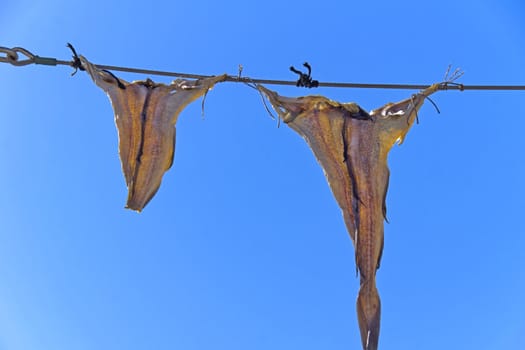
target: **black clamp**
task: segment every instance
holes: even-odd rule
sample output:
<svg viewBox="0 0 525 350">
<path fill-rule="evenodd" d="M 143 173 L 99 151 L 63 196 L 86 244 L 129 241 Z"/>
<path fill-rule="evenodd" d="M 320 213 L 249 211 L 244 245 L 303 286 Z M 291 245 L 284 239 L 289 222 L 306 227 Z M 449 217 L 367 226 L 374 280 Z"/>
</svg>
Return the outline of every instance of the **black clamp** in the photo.
<svg viewBox="0 0 525 350">
<path fill-rule="evenodd" d="M 319 85 L 319 81 L 311 79 L 311 66 L 307 63 L 309 62 L 306 62 L 302 65 L 307 68 L 308 72 L 309 73 L 304 73 L 296 69 L 292 66 L 290 68 L 291 71 L 299 75 L 299 79 L 297 80 L 296 85 L 298 87 L 304 87 L 309 88 L 318 87 Z"/>
</svg>

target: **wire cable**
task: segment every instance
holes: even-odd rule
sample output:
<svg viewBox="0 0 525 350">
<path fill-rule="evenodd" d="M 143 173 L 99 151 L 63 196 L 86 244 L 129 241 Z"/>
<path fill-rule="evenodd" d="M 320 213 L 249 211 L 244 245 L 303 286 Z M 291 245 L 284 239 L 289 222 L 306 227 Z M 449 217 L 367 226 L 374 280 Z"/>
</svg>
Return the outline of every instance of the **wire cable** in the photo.
<svg viewBox="0 0 525 350">
<path fill-rule="evenodd" d="M 31 64 L 55 66 L 60 65 L 68 66 L 78 69 L 82 69 L 78 65 L 78 60 L 69 61 L 61 60 L 54 58 L 38 56 L 23 48 L 18 47 L 12 48 L 0 47 L 0 54 L 4 54 L 5 56 L 0 55 L 0 63 L 9 63 L 15 66 L 23 66 Z M 397 84 L 373 83 L 319 82 L 318 87 L 347 88 L 384 89 L 426 89 L 430 84 Z M 164 76 L 183 78 L 199 79 L 212 77 L 209 75 L 205 75 L 175 72 L 148 69 L 95 64 L 99 69 L 151 75 Z M 471 90 L 514 91 L 525 90 L 525 85 L 466 85 L 455 83 L 443 85 L 443 90 Z M 227 75 L 225 81 L 232 82 L 296 86 L 298 81 L 278 80 L 240 77 L 241 67 L 237 76 Z M 20 59 L 19 54 L 25 55 L 26 59 Z M 74 58 L 78 59 L 73 49 L 72 49 L 75 54 Z M 68 47 L 72 48 L 69 43 Z"/>
</svg>

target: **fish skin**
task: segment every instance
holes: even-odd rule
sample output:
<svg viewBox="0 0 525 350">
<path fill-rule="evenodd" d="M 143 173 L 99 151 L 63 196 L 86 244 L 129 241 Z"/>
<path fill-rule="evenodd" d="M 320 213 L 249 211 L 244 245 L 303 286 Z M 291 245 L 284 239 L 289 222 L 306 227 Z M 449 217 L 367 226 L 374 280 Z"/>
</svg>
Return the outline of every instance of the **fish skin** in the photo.
<svg viewBox="0 0 525 350">
<path fill-rule="evenodd" d="M 360 286 L 356 307 L 363 349 L 374 350 L 378 348 L 380 325 L 381 304 L 375 281 L 376 271 L 379 267 L 384 243 L 384 221 L 386 217 L 386 193 L 388 188 L 389 170 L 387 164 L 387 155 L 396 142 L 402 143 L 426 97 L 439 89 L 439 84 L 435 84 L 412 97 L 397 103 L 389 103 L 366 116 L 356 103 L 339 103 L 320 96 L 309 96 L 294 98 L 280 96 L 273 91 L 259 85 L 258 90 L 265 94 L 283 122 L 300 134 L 307 142 L 322 167 L 330 187 L 335 198 L 341 208 L 346 227 L 354 245 L 356 266 L 360 276 Z"/>
<path fill-rule="evenodd" d="M 155 83 L 149 79 L 130 83 L 96 67 L 84 57 L 80 56 L 81 63 L 97 85 L 105 91 L 112 103 L 119 139 L 119 152 L 122 168 L 128 189 L 126 208 L 140 212 L 152 198 L 159 188 L 164 174 L 172 165 L 175 151 L 176 131 L 176 124 L 179 114 L 187 105 L 205 94 L 217 83 L 225 80 L 226 74 L 198 80 L 187 80 L 177 79 L 169 85 Z"/>
</svg>

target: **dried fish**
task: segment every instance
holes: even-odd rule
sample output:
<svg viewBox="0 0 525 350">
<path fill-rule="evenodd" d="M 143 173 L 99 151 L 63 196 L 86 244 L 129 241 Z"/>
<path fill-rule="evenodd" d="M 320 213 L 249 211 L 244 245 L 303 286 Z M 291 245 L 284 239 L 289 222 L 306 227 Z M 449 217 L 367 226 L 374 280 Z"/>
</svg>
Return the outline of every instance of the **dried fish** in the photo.
<svg viewBox="0 0 525 350">
<path fill-rule="evenodd" d="M 151 80 L 128 82 L 115 76 L 111 72 L 97 68 L 84 57 L 80 56 L 82 64 L 97 85 L 106 92 L 112 102 L 119 139 L 119 153 L 123 171 L 128 189 L 127 208 L 140 212 L 155 194 L 160 186 L 163 174 L 172 166 L 175 148 L 176 129 L 175 125 L 179 114 L 187 105 L 206 93 L 218 82 L 224 81 L 226 75 L 217 76 L 196 80 L 187 80 L 177 79 L 169 85 L 156 83 Z"/>
<path fill-rule="evenodd" d="M 306 140 L 323 169 L 334 196 L 342 210 L 345 223 L 355 249 L 355 258 L 360 277 L 360 288 L 357 300 L 357 312 L 363 349 L 368 350 L 377 350 L 380 325 L 380 298 L 376 287 L 375 276 L 380 263 L 384 240 L 384 220 L 386 216 L 386 197 L 389 175 L 387 156 L 391 148 L 396 142 L 402 143 L 426 97 L 438 90 L 440 85 L 435 84 L 408 99 L 395 103 L 389 103 L 369 114 L 355 103 L 339 103 L 320 96 L 310 96 L 294 98 L 284 97 L 262 86 L 258 86 L 259 90 L 266 95 L 273 107 L 285 123 L 297 132 Z"/>
</svg>

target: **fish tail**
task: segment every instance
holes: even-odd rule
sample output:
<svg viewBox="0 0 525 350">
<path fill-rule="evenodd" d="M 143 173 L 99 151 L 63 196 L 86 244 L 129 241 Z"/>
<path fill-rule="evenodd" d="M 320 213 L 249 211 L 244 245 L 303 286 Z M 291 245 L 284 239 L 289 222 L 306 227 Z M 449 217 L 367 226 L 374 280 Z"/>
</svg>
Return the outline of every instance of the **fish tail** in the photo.
<svg viewBox="0 0 525 350">
<path fill-rule="evenodd" d="M 381 307 L 379 295 L 375 283 L 374 279 L 362 282 L 357 300 L 357 311 L 358 319 L 361 335 L 362 344 L 364 350 L 377 350 L 378 344 L 380 325 L 380 311 Z"/>
</svg>

